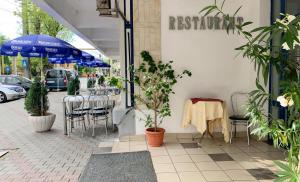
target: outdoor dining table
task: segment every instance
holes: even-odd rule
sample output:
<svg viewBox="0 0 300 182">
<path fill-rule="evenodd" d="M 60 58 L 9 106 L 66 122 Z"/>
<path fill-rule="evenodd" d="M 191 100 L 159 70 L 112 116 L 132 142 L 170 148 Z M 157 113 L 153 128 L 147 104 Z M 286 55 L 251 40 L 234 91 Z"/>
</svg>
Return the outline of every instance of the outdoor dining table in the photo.
<svg viewBox="0 0 300 182">
<path fill-rule="evenodd" d="M 182 124 L 182 126 L 185 127 L 192 125 L 196 127 L 197 131 L 201 133 L 203 138 L 205 133 L 206 133 L 212 137 L 213 137 L 212 133 L 215 129 L 220 128 L 222 129 L 222 134 L 223 132 L 225 142 L 229 143 L 229 126 L 227 106 L 225 102 L 221 100 L 217 99 L 205 98 L 191 98 L 193 99 L 188 99 L 185 103 Z"/>
<path fill-rule="evenodd" d="M 101 98 L 101 97 L 94 95 L 82 95 L 78 96 L 70 96 L 69 102 L 70 101 L 81 101 L 82 97 L 84 100 L 84 102 L 93 101 L 95 101 L 95 98 Z M 63 121 L 64 135 L 67 135 L 67 131 L 68 127 L 67 125 L 66 108 L 66 104 L 65 100 L 67 100 L 68 96 L 66 96 L 62 103 L 63 105 Z M 118 96 L 116 95 L 108 95 L 109 99 L 109 100 L 111 103 L 111 105 L 109 105 L 109 108 L 112 110 L 116 104 L 117 100 L 118 100 Z"/>
</svg>

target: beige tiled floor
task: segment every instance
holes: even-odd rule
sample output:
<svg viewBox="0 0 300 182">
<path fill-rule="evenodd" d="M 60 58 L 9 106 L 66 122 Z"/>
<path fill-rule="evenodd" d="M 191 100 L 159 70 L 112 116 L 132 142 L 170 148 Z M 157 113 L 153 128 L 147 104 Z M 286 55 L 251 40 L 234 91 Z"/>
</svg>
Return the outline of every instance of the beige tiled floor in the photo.
<svg viewBox="0 0 300 182">
<path fill-rule="evenodd" d="M 113 145 L 112 152 L 127 152 L 134 151 L 149 150 L 152 158 L 153 165 L 157 175 L 158 182 L 184 182 L 229 181 L 244 181 L 242 182 L 250 181 L 252 182 L 257 181 L 266 182 L 274 180 L 258 180 L 249 173 L 246 169 L 267 168 L 275 173 L 277 169 L 272 160 L 283 160 L 284 158 L 283 152 L 263 142 L 252 140 L 250 146 L 248 146 L 245 138 L 238 138 L 231 144 L 227 144 L 220 138 L 206 138 L 202 140 L 199 148 L 184 148 L 180 143 L 197 143 L 192 140 L 192 134 L 166 134 L 163 146 L 159 147 L 149 147 L 146 142 L 144 135 L 125 137 L 120 138 L 119 142 L 115 142 Z M 208 154 L 219 154 L 221 153 L 227 153 L 235 161 L 214 161 Z"/>
</svg>

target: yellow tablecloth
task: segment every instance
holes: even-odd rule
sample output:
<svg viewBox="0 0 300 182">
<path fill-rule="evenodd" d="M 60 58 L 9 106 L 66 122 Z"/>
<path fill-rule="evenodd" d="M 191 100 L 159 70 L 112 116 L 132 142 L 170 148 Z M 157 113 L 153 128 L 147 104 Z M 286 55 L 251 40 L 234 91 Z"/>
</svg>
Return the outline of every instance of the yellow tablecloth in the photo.
<svg viewBox="0 0 300 182">
<path fill-rule="evenodd" d="M 200 101 L 194 104 L 193 104 L 191 100 L 190 99 L 185 102 L 183 117 L 182 124 L 183 127 L 187 127 L 192 124 L 192 125 L 196 127 L 198 131 L 202 134 L 206 131 L 207 127 L 207 122 L 205 121 L 209 121 L 209 130 L 210 132 L 214 132 L 214 130 L 218 128 L 222 128 L 222 134 L 223 132 L 225 142 L 229 143 L 229 128 L 228 113 L 227 106 L 225 102 L 211 101 Z"/>
</svg>

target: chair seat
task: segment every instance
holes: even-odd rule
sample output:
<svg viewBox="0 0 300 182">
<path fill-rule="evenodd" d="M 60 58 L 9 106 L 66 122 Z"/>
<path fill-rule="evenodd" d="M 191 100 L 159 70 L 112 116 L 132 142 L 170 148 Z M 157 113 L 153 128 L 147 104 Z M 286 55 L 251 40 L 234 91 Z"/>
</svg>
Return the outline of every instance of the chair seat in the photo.
<svg viewBox="0 0 300 182">
<path fill-rule="evenodd" d="M 250 119 L 250 118 L 245 116 L 239 115 L 231 115 L 233 116 L 229 116 L 230 121 L 231 120 L 238 121 L 246 121 Z"/>
<path fill-rule="evenodd" d="M 81 117 L 85 115 L 87 113 L 81 112 L 77 112 L 75 111 L 72 113 L 67 114 L 67 117 L 74 117 L 72 118 L 76 117 L 74 118 L 78 117 Z"/>
<path fill-rule="evenodd" d="M 101 111 L 109 109 L 107 108 L 101 107 L 97 107 L 92 109 L 95 111 Z"/>
<path fill-rule="evenodd" d="M 109 113 L 110 112 L 106 112 L 102 110 L 95 110 L 92 112 L 90 112 L 90 116 L 91 115 L 95 117 L 108 115 Z"/>
<path fill-rule="evenodd" d="M 88 111 L 92 108 L 88 107 L 83 107 L 85 108 L 79 108 L 73 110 L 75 111 Z"/>
</svg>

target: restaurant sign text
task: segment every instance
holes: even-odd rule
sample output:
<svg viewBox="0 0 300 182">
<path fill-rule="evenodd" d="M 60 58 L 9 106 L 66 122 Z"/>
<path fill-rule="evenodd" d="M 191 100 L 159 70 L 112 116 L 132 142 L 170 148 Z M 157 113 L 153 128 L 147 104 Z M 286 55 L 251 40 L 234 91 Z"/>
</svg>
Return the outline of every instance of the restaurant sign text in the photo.
<svg viewBox="0 0 300 182">
<path fill-rule="evenodd" d="M 242 25 L 243 21 L 244 21 L 243 17 L 229 17 L 229 21 L 225 21 L 224 17 L 214 16 L 201 16 L 203 17 L 195 16 L 169 16 L 169 30 L 222 30 L 227 29 L 227 27 L 230 29 L 234 29 L 236 24 L 237 25 Z"/>
</svg>

